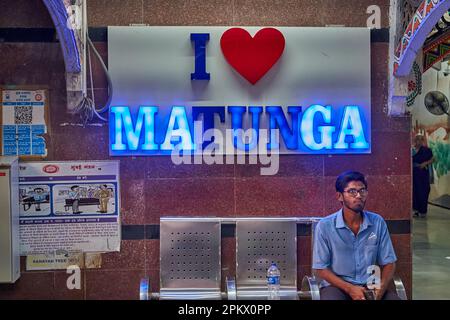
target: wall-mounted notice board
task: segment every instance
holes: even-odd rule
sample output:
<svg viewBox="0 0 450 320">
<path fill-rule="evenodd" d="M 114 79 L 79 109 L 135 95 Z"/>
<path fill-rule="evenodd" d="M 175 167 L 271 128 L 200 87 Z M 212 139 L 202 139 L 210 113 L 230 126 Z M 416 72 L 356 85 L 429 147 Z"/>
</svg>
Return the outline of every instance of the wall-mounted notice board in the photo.
<svg viewBox="0 0 450 320">
<path fill-rule="evenodd" d="M 16 155 L 22 158 L 36 158 L 41 159 L 47 157 L 47 148 L 44 136 L 49 130 L 49 101 L 48 90 L 44 88 L 25 86 L 20 87 L 12 86 L 0 87 L 0 123 L 1 127 L 0 134 L 0 153 L 5 156 Z"/>
</svg>

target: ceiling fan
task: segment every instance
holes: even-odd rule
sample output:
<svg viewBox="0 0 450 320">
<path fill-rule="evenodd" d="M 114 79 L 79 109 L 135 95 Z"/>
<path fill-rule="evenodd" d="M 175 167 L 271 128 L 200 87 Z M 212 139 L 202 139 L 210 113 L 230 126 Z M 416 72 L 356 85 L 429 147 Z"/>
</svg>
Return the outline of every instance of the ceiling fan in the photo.
<svg viewBox="0 0 450 320">
<path fill-rule="evenodd" d="M 424 101 L 426 107 L 429 112 L 435 115 L 439 116 L 445 114 L 449 115 L 449 103 L 448 99 L 445 95 L 445 94 L 439 91 L 431 91 L 426 94 Z"/>
<path fill-rule="evenodd" d="M 425 106 L 429 112 L 435 115 L 439 116 L 445 114 L 449 115 L 449 101 L 445 94 L 440 91 L 437 90 L 428 92 L 425 96 L 424 101 Z M 439 88 L 439 73 L 441 70 L 444 76 L 448 76 L 450 73 L 450 55 L 447 55 L 444 59 L 442 63 L 437 63 L 432 67 L 437 71 L 436 74 L 437 77 L 436 82 L 436 88 Z M 447 68 L 443 70 L 442 64 L 447 61 Z"/>
</svg>

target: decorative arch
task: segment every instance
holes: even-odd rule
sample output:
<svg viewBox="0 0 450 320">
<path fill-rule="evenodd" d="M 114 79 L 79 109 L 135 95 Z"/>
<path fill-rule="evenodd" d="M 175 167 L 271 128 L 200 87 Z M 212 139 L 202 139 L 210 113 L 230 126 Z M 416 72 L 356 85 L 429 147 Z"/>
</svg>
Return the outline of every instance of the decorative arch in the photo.
<svg viewBox="0 0 450 320">
<path fill-rule="evenodd" d="M 419 51 L 422 47 L 427 37 L 435 25 L 450 8 L 450 0 L 424 0 L 420 5 L 409 24 L 394 53 L 394 75 L 397 77 L 405 77 L 409 75 L 413 64 Z"/>
<path fill-rule="evenodd" d="M 435 64 L 438 62 L 443 60 L 450 52 L 450 25 L 445 32 L 437 38 L 433 38 L 428 43 L 424 44 L 423 51 L 423 72 L 425 72 Z"/>
<path fill-rule="evenodd" d="M 43 0 L 43 2 L 47 8 L 50 14 L 58 34 L 59 39 L 64 58 L 66 71 L 68 73 L 81 73 L 81 62 L 78 41 L 79 38 L 75 30 L 68 27 L 67 22 L 69 19 L 68 9 L 71 5 L 70 0 Z"/>
</svg>

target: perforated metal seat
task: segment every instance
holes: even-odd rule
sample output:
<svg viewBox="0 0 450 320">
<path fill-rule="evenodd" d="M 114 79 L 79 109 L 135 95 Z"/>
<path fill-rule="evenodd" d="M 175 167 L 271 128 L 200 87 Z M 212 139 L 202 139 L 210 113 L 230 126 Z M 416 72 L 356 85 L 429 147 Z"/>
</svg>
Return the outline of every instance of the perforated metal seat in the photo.
<svg viewBox="0 0 450 320">
<path fill-rule="evenodd" d="M 220 221 L 213 219 L 177 218 L 161 218 L 160 223 L 160 261 L 161 265 L 160 270 L 160 299 L 221 299 L 221 293 L 220 289 L 221 279 L 221 254 L 220 250 L 221 240 L 221 234 Z"/>
<path fill-rule="evenodd" d="M 266 278 L 267 270 L 271 263 L 275 262 L 280 270 L 281 276 L 280 282 L 281 284 L 280 295 L 281 299 L 297 299 L 297 262 L 296 225 L 295 220 L 291 221 L 281 221 L 274 218 L 250 218 L 237 221 L 236 226 L 236 295 L 237 299 L 267 299 L 268 295 L 267 282 Z"/>
</svg>

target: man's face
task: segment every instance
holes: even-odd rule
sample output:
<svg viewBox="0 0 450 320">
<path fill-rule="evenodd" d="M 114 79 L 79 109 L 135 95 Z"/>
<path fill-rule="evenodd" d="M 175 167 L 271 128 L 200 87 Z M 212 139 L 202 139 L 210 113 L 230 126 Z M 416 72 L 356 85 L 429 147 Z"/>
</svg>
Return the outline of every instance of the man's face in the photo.
<svg viewBox="0 0 450 320">
<path fill-rule="evenodd" d="M 367 197 L 367 190 L 365 186 L 362 182 L 358 181 L 352 181 L 347 184 L 342 193 L 338 192 L 337 195 L 339 201 L 343 203 L 343 206 L 348 208 L 356 212 L 360 212 L 363 211 Z M 352 192 L 359 191 L 353 196 Z"/>
</svg>

